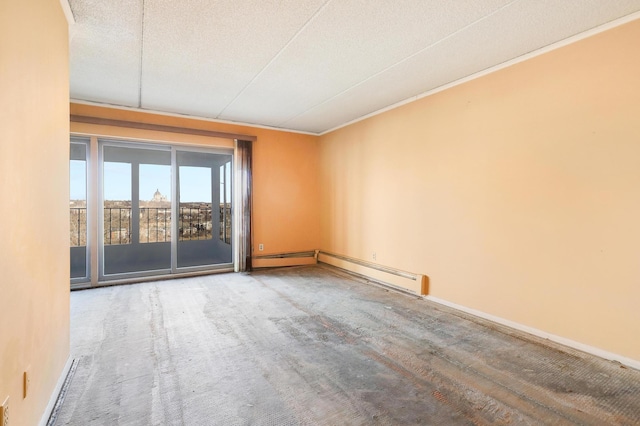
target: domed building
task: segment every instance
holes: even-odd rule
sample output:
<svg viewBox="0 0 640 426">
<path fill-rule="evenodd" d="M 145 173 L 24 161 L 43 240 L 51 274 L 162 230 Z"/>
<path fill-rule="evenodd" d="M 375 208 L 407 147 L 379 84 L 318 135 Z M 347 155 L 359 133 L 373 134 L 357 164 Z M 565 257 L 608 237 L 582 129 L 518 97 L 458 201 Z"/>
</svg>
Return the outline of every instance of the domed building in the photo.
<svg viewBox="0 0 640 426">
<path fill-rule="evenodd" d="M 165 196 L 157 189 L 153 196 L 152 200 L 150 201 L 158 202 L 162 202 L 167 201 L 167 197 Z"/>
</svg>

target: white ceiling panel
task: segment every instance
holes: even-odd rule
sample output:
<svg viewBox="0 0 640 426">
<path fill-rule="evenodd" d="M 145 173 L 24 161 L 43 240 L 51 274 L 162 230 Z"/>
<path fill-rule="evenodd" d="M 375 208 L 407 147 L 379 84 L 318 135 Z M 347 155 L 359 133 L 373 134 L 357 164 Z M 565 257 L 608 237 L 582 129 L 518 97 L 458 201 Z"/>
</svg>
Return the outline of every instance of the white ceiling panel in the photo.
<svg viewBox="0 0 640 426">
<path fill-rule="evenodd" d="M 605 4 L 597 0 L 585 0 L 571 3 L 548 0 L 541 0 L 533 2 L 523 1 L 513 3 L 485 19 L 426 49 L 420 53 L 326 101 L 281 124 L 283 127 L 320 133 L 417 95 L 437 88 L 539 49 L 555 42 L 575 35 L 638 10 L 640 2 L 635 0 L 619 2 L 614 7 L 609 3 Z"/>
<path fill-rule="evenodd" d="M 253 1 L 221 0 L 145 0 L 144 26 L 145 30 L 143 60 L 142 106 L 150 109 L 165 110 L 215 118 L 264 68 L 318 10 L 326 0 L 269 0 Z"/>
<path fill-rule="evenodd" d="M 71 98 L 76 99 L 269 126 L 318 133 L 323 132 L 399 102 L 500 64 L 611 21 L 640 11 L 639 0 L 365 0 L 69 0 L 76 22 L 71 28 Z"/>
<path fill-rule="evenodd" d="M 77 24 L 70 26 L 70 98 L 127 106 L 139 106 L 140 59 L 142 32 L 142 0 L 69 0 Z"/>
<path fill-rule="evenodd" d="M 256 79 L 238 99 L 224 111 L 220 118 L 245 121 L 247 117 L 252 117 L 270 125 L 278 126 L 299 113 L 335 95 L 365 79 L 453 33 L 509 3 L 509 0 L 497 0 L 444 2 L 440 0 L 352 0 L 354 1 L 332 1 L 287 48 L 278 59 Z"/>
</svg>

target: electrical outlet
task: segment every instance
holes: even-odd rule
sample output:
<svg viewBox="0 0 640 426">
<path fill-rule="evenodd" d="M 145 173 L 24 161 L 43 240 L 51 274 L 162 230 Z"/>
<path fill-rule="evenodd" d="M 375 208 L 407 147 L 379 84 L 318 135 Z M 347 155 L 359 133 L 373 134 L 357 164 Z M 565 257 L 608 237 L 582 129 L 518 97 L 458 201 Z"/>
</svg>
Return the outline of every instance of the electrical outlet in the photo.
<svg viewBox="0 0 640 426">
<path fill-rule="evenodd" d="M 264 244 L 260 243 L 258 249 L 260 250 L 258 251 L 263 251 L 264 249 Z"/>
<path fill-rule="evenodd" d="M 9 426 L 9 398 L 7 395 L 7 397 L 0 407 L 0 426 Z"/>
<path fill-rule="evenodd" d="M 24 371 L 23 376 L 23 398 L 26 398 L 28 394 L 29 388 L 30 390 L 31 381 L 31 377 L 30 366 Z"/>
<path fill-rule="evenodd" d="M 373 260 L 377 260 L 377 253 L 375 252 L 372 253 L 372 258 Z"/>
</svg>

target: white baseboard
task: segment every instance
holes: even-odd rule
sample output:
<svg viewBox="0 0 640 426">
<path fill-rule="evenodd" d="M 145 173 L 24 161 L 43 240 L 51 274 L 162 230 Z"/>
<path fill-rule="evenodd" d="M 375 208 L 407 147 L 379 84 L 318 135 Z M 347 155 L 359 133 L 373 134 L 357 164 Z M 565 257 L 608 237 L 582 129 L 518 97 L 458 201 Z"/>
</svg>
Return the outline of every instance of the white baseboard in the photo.
<svg viewBox="0 0 640 426">
<path fill-rule="evenodd" d="M 425 299 L 481 318 L 542 338 L 547 339 L 556 343 L 605 359 L 618 362 L 624 365 L 640 370 L 640 361 L 626 357 L 575 341 L 524 325 L 480 311 L 460 305 L 432 296 L 424 296 Z"/>
<path fill-rule="evenodd" d="M 50 397 L 49 402 L 41 419 L 38 426 L 46 426 L 57 401 L 59 395 L 63 387 L 70 370 L 73 363 L 73 359 L 69 356 L 61 373 L 59 377 L 55 387 Z"/>
</svg>

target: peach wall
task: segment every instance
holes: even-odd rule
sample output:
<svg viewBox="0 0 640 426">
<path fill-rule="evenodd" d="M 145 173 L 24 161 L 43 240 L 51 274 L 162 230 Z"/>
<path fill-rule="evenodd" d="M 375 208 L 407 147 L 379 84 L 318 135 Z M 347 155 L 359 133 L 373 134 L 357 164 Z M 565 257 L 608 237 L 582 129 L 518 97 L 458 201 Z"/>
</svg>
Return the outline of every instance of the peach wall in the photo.
<svg viewBox="0 0 640 426">
<path fill-rule="evenodd" d="M 338 130 L 321 137 L 321 249 L 369 261 L 376 251 L 377 263 L 430 276 L 430 293 L 438 298 L 640 361 L 640 339 L 636 338 L 640 321 L 640 136 L 640 21 L 635 21 Z"/>
<path fill-rule="evenodd" d="M 10 425 L 35 425 L 40 421 L 54 392 L 69 355 L 69 230 L 68 202 L 69 182 L 68 169 L 69 143 L 68 26 L 59 2 L 50 0 L 22 0 L 0 2 L 0 132 L 0 304 L 0 403 L 9 395 Z M 24 400 L 22 382 L 23 372 L 30 366 L 31 389 Z"/>
<path fill-rule="evenodd" d="M 319 245 L 319 171 L 318 138 L 314 136 L 224 123 L 220 123 L 176 116 L 154 114 L 130 110 L 71 103 L 71 114 L 111 119 L 241 134 L 258 137 L 253 147 L 253 192 L 254 255 L 312 250 Z M 78 133 L 134 138 L 142 140 L 232 147 L 233 141 L 198 136 L 77 123 L 71 123 L 71 132 Z M 259 243 L 264 244 L 264 252 L 258 252 Z"/>
</svg>

